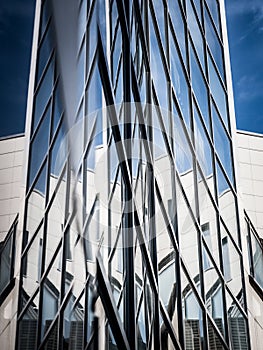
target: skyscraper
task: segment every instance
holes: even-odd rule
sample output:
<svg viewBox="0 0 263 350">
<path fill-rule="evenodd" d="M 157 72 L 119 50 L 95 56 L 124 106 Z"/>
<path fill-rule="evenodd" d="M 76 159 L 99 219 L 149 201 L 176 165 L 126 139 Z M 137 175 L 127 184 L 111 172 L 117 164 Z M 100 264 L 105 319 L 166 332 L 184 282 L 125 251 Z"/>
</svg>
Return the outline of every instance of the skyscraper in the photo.
<svg viewBox="0 0 263 350">
<path fill-rule="evenodd" d="M 31 349 L 250 349 L 251 338 L 249 328 L 253 327 L 255 320 L 248 321 L 246 274 L 244 267 L 244 249 L 246 234 L 243 229 L 244 216 L 238 194 L 235 151 L 235 121 L 224 7 L 223 1 L 211 0 L 80 0 L 38 0 L 36 10 L 27 113 L 27 124 L 25 146 L 25 177 L 22 181 L 23 192 L 19 214 L 4 243 L 1 256 L 8 266 L 14 266 L 3 283 L 2 315 L 9 312 L 9 320 L 3 328 L 2 337 L 7 344 L 7 335 L 12 335 L 7 348 Z M 262 245 L 248 217 L 248 225 L 259 245 L 256 252 L 257 262 L 253 271 L 258 290 L 252 293 L 260 293 L 260 272 L 262 268 Z"/>
</svg>

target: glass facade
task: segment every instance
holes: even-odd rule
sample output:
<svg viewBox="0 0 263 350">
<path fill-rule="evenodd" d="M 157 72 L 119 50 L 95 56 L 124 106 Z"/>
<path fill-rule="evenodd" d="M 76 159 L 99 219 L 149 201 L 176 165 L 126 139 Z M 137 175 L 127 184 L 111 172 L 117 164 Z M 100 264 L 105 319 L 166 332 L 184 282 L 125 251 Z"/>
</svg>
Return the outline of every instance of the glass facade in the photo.
<svg viewBox="0 0 263 350">
<path fill-rule="evenodd" d="M 244 278 L 230 120 L 219 1 L 215 0 L 83 0 L 75 1 L 74 10 L 70 16 L 59 1 L 41 1 L 41 17 L 38 30 L 37 58 L 30 137 L 20 278 L 16 341 L 17 349 L 226 349 L 242 350 L 250 349 L 249 341 Z M 73 29 L 75 52 L 62 56 L 61 51 L 67 52 L 67 38 L 58 32 L 59 18 L 58 6 L 65 17 L 61 24 Z M 69 80 L 74 75 L 71 87 Z"/>
</svg>

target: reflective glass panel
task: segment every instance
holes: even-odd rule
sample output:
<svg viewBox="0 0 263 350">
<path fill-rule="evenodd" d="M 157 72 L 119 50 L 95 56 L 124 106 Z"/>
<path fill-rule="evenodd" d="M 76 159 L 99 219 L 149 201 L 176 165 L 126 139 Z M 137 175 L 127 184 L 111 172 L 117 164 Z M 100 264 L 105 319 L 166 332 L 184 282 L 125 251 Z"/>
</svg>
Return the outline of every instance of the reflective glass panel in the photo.
<svg viewBox="0 0 263 350">
<path fill-rule="evenodd" d="M 34 115 L 33 118 L 33 131 L 34 131 L 43 113 L 49 99 L 51 95 L 53 86 L 54 67 L 54 63 L 52 59 L 43 77 L 35 97 Z"/>
<path fill-rule="evenodd" d="M 23 291 L 27 294 L 25 295 L 31 296 L 36 289 L 39 285 L 40 280 L 41 276 L 41 271 L 43 251 L 43 225 L 42 225 L 32 243 L 29 249 L 25 255 L 22 260 L 22 268 L 23 274 L 22 285 Z"/>
<path fill-rule="evenodd" d="M 29 181 L 29 188 L 32 183 L 33 179 L 34 179 L 39 168 L 47 152 L 49 143 L 49 137 L 50 115 L 50 107 L 49 107 L 46 112 L 39 128 L 31 144 L 30 164 Z"/>
<path fill-rule="evenodd" d="M 182 306 L 183 316 L 184 328 L 185 348 L 190 350 L 195 349 L 203 349 L 203 314 L 202 310 L 194 293 L 185 275 L 182 273 L 182 301 L 183 305 Z"/>
<path fill-rule="evenodd" d="M 217 73 L 212 62 L 210 57 L 209 56 L 208 63 L 209 69 L 210 87 L 212 94 L 219 111 L 222 118 L 225 124 L 227 129 L 229 128 L 227 105 L 226 94 L 220 81 Z"/>
<path fill-rule="evenodd" d="M 218 69 L 221 75 L 221 77 L 224 81 L 224 72 L 223 59 L 223 55 L 222 48 L 210 19 L 210 18 L 206 10 L 205 11 L 205 15 L 206 35 L 207 41 Z"/>
<path fill-rule="evenodd" d="M 191 61 L 190 59 L 191 65 L 191 71 L 192 85 L 197 102 L 202 114 L 202 116 L 206 125 L 208 130 L 209 130 L 209 120 L 208 107 L 207 90 L 205 82 L 199 66 L 198 66 L 195 55 L 192 48 L 191 47 L 190 55 Z"/>
<path fill-rule="evenodd" d="M 178 5 L 178 0 L 168 0 L 169 7 L 169 11 L 171 16 L 172 24 L 174 28 L 175 34 L 177 38 L 183 58 L 183 59 L 185 63 L 186 58 L 185 37 L 185 27 L 184 22 L 182 18 L 182 15 L 179 4 Z"/>
<path fill-rule="evenodd" d="M 218 198 L 220 214 L 224 221 L 229 231 L 236 242 L 237 242 L 237 228 L 236 199 L 219 165 L 217 163 L 216 167 L 217 173 L 217 180 Z"/>
<path fill-rule="evenodd" d="M 214 137 L 214 141 L 216 150 L 223 165 L 225 170 L 227 173 L 231 182 L 233 182 L 232 158 L 231 145 L 231 143 L 226 133 L 219 116 L 218 115 L 214 106 L 213 104 L 212 109 L 213 123 Z"/>
<path fill-rule="evenodd" d="M 200 61 L 203 70 L 205 70 L 204 65 L 204 47 L 203 40 L 198 23 L 197 24 L 197 19 L 193 10 L 193 8 L 190 0 L 186 0 L 187 14 L 188 25 L 190 30 L 191 36 Z"/>
</svg>

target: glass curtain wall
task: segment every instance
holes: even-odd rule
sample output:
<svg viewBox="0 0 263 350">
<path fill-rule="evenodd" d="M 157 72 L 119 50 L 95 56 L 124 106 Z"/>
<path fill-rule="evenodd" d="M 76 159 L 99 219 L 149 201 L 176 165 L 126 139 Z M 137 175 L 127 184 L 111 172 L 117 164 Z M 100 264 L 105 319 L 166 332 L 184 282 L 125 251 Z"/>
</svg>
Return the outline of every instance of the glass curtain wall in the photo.
<svg viewBox="0 0 263 350">
<path fill-rule="evenodd" d="M 44 0 L 41 4 L 32 122 L 31 127 L 20 281 L 17 338 L 17 349 L 188 349 L 249 349 L 246 306 L 235 178 L 233 166 L 232 137 L 230 126 L 220 9 L 218 0 L 81 0 L 77 1 L 75 65 L 68 67 L 78 83 L 72 92 L 64 79 L 56 29 L 56 17 L 52 0 Z M 75 96 L 74 116 L 69 116 L 66 90 Z"/>
</svg>

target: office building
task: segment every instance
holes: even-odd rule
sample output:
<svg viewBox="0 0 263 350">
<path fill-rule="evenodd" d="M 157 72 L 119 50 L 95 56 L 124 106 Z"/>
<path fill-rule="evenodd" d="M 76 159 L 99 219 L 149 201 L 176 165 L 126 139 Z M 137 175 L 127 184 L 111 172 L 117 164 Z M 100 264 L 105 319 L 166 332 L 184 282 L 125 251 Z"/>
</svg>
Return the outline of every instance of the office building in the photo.
<svg viewBox="0 0 263 350">
<path fill-rule="evenodd" d="M 224 4 L 223 0 L 73 0 L 37 0 L 24 143 L 24 165 L 21 177 L 18 215 L 7 233 L 2 232 L 0 310 L 1 320 L 0 341 L 8 349 L 229 349 L 237 350 L 259 349 L 262 336 L 262 273 L 263 267 L 262 242 L 257 231 L 258 226 L 249 215 L 239 182 L 235 119 Z"/>
</svg>

